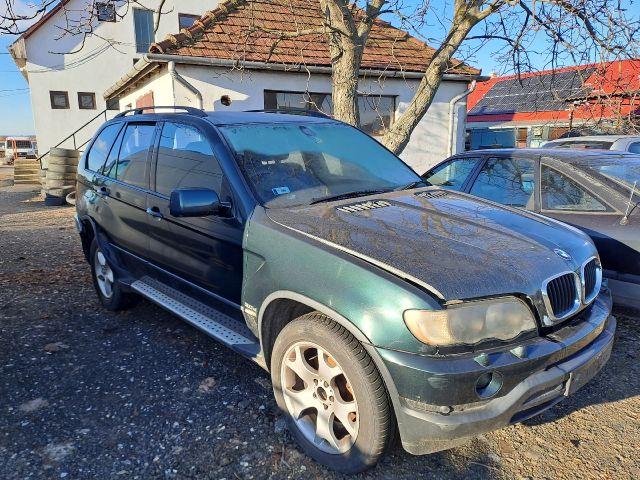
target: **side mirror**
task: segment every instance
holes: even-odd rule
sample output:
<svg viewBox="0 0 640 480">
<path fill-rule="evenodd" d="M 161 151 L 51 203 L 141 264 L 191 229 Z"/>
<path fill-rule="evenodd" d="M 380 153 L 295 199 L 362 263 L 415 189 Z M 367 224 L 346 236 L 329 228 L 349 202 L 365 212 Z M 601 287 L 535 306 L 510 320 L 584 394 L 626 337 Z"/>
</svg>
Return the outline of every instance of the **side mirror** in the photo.
<svg viewBox="0 0 640 480">
<path fill-rule="evenodd" d="M 171 192 L 169 204 L 170 214 L 175 217 L 196 217 L 217 215 L 220 211 L 222 205 L 219 196 L 214 190 L 202 188 L 188 188 L 186 189 L 177 189 Z"/>
</svg>

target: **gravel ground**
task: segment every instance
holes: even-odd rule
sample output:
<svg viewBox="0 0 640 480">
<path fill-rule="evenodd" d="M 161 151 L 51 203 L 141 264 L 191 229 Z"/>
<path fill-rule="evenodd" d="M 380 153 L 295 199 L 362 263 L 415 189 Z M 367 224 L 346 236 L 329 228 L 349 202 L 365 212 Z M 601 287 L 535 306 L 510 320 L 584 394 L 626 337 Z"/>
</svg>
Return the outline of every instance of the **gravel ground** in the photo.
<svg viewBox="0 0 640 480">
<path fill-rule="evenodd" d="M 15 188 L 0 190 L 0 479 L 47 478 L 129 478 L 229 478 L 341 478 L 311 461 L 297 450 L 284 428 L 272 398 L 269 377 L 264 371 L 162 310 L 144 301 L 128 312 L 116 314 L 101 309 L 92 289 L 88 266 L 84 262 L 69 207 L 45 207 L 37 194 Z M 416 458 L 396 446 L 375 470 L 355 478 L 556 478 L 640 478 L 640 373 L 638 347 L 640 340 L 640 313 L 618 311 L 619 333 L 611 360 L 600 375 L 576 395 L 533 420 L 479 437 L 464 447 Z"/>
</svg>

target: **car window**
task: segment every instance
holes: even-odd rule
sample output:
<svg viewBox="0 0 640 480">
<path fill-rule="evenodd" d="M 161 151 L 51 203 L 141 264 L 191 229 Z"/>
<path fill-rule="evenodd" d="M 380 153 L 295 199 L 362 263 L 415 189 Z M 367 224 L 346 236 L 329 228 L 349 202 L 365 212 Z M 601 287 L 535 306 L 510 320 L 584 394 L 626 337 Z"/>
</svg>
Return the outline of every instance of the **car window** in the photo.
<svg viewBox="0 0 640 480">
<path fill-rule="evenodd" d="M 606 206 L 599 201 L 589 192 L 565 175 L 552 168 L 543 165 L 542 170 L 542 208 L 552 210 L 585 211 L 607 211 Z"/>
<path fill-rule="evenodd" d="M 153 142 L 153 137 L 155 129 L 155 124 L 151 123 L 132 123 L 127 125 L 122 141 L 118 157 L 116 178 L 128 184 L 147 188 L 146 173 L 148 154 Z"/>
<path fill-rule="evenodd" d="M 480 158 L 457 158 L 444 163 L 433 169 L 423 176 L 423 179 L 433 185 L 447 189 L 460 190 L 479 159 Z"/>
<path fill-rule="evenodd" d="M 107 157 L 122 126 L 123 125 L 119 123 L 106 126 L 99 134 L 87 154 L 86 163 L 86 168 L 95 172 L 101 171 Z"/>
<path fill-rule="evenodd" d="M 507 205 L 534 209 L 535 175 L 534 160 L 525 158 L 493 157 L 488 159 L 481 170 L 472 187 L 470 193 L 474 195 Z"/>
<path fill-rule="evenodd" d="M 640 142 L 634 142 L 629 145 L 628 151 L 634 153 L 640 153 Z"/>
<path fill-rule="evenodd" d="M 119 133 L 115 141 L 112 146 L 106 161 L 99 172 L 103 174 L 112 178 L 116 178 L 117 162 L 118 156 L 126 129 L 122 128 Z"/>
<path fill-rule="evenodd" d="M 189 125 L 170 122 L 166 122 L 163 127 L 158 152 L 156 171 L 156 191 L 168 197 L 173 189 L 195 187 L 210 188 L 221 194 L 222 178 L 222 172 L 217 161 L 214 156 L 211 146 L 204 135 L 196 128 Z"/>
</svg>

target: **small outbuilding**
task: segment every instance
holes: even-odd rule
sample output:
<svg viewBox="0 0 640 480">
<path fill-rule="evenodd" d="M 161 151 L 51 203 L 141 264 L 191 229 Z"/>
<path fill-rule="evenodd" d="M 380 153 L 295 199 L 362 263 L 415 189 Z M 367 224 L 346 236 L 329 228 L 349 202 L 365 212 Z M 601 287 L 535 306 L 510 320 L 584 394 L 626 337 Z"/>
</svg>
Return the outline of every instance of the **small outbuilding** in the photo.
<svg viewBox="0 0 640 480">
<path fill-rule="evenodd" d="M 322 28 L 323 14 L 316 0 L 235 0 L 221 4 L 205 14 L 190 27 L 151 45 L 149 50 L 132 69 L 104 93 L 106 101 L 119 100 L 120 110 L 148 106 L 188 105 L 216 111 L 297 108 L 314 109 L 330 114 L 332 109 L 331 92 L 331 62 L 327 33 L 286 36 L 278 32 L 307 31 Z M 434 50 L 421 41 L 383 21 L 376 20 L 365 48 L 361 69 L 359 105 L 362 129 L 373 136 L 381 136 L 402 112 L 413 96 Z M 428 112 L 414 131 L 402 157 L 418 171 L 423 171 L 451 154 L 464 149 L 466 106 L 465 94 L 471 81 L 479 76 L 480 71 L 457 61 L 447 73 Z"/>
</svg>

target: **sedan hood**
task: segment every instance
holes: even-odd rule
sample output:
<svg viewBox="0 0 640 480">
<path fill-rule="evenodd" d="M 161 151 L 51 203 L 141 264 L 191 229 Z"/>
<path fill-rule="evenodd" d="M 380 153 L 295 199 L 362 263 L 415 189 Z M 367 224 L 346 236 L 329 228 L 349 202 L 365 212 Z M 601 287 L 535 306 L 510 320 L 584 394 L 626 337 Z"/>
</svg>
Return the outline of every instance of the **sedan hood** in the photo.
<svg viewBox="0 0 640 480">
<path fill-rule="evenodd" d="M 417 190 L 393 192 L 360 198 L 285 209 L 268 209 L 267 214 L 272 221 L 332 247 L 350 253 L 420 285 L 445 301 L 518 293 L 534 296 L 539 291 L 545 279 L 567 271 L 575 271 L 588 258 L 597 253 L 589 237 L 578 230 L 542 216 L 506 207 L 457 192 L 428 188 Z"/>
</svg>

